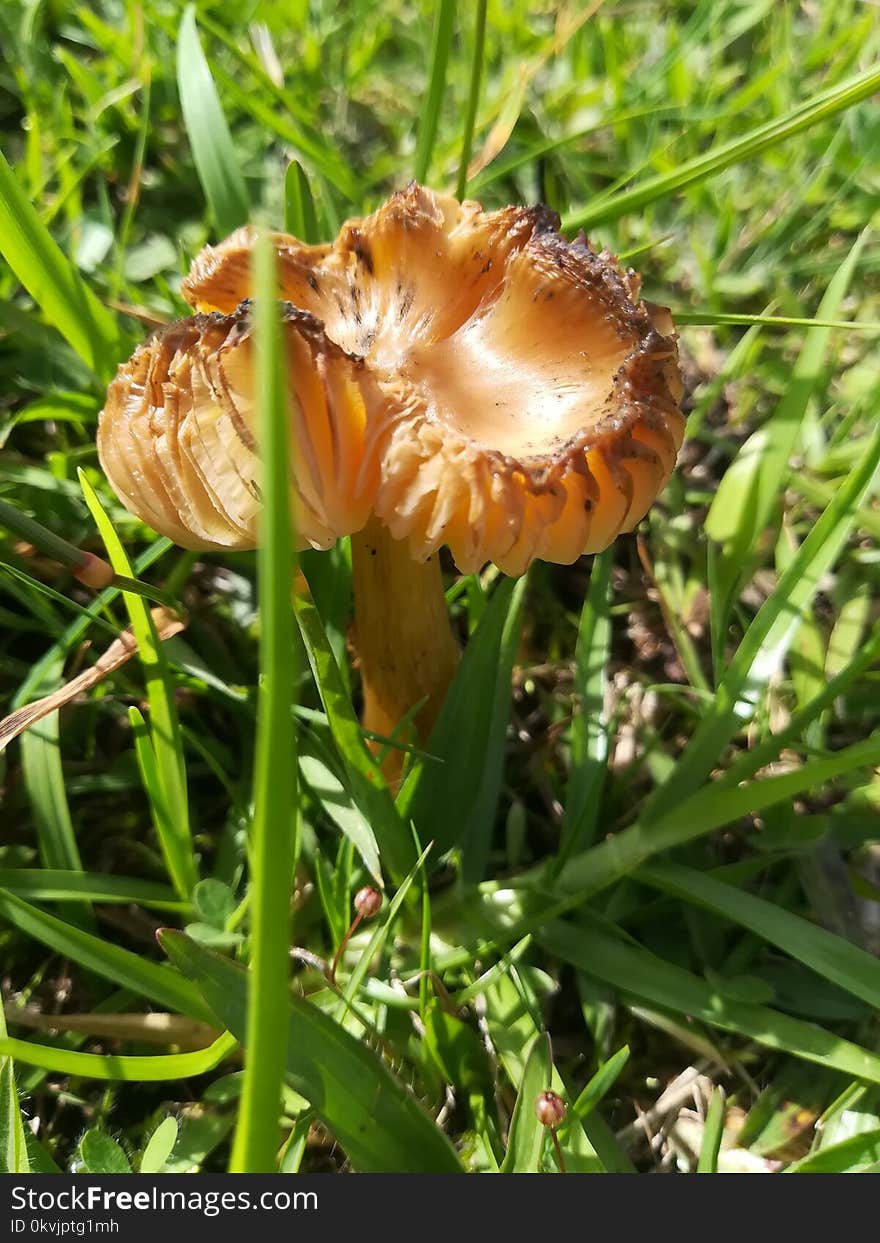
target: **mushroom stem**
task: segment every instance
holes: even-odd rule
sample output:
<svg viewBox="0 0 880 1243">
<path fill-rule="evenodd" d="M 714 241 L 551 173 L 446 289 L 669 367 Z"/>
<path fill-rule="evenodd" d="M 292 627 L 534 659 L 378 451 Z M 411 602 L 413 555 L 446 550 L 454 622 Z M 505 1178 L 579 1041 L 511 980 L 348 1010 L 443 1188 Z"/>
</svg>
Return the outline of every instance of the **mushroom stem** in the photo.
<svg viewBox="0 0 880 1243">
<path fill-rule="evenodd" d="M 365 527 L 351 538 L 352 551 L 356 650 L 360 661 L 364 704 L 361 722 L 366 729 L 389 738 L 415 703 L 426 700 L 414 717 L 415 742 L 426 742 L 458 664 L 459 650 L 451 632 L 437 554 L 422 562 L 414 561 L 407 542 L 394 540 L 378 519 L 372 516 Z M 399 779 L 403 764 L 403 751 L 391 749 L 383 767 L 389 782 Z"/>
</svg>

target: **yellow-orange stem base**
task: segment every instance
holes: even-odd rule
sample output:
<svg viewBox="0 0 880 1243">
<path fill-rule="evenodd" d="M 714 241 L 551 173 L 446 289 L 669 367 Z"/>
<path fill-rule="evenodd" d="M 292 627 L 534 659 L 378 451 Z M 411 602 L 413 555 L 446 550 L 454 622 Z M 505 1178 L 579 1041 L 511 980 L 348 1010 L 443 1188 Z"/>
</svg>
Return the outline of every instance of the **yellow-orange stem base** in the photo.
<svg viewBox="0 0 880 1243">
<path fill-rule="evenodd" d="M 419 700 L 426 700 L 414 718 L 415 729 L 399 740 L 422 743 L 426 742 L 458 663 L 460 651 L 450 629 L 438 557 L 434 556 L 424 563 L 413 560 L 407 542 L 395 541 L 377 519 L 372 517 L 364 529 L 351 538 L 355 611 L 355 645 L 360 664 L 364 702 L 362 723 L 366 729 L 386 737 L 392 736 L 404 716 Z M 391 749 L 384 766 L 386 778 L 395 782 L 402 770 L 403 752 Z"/>
</svg>

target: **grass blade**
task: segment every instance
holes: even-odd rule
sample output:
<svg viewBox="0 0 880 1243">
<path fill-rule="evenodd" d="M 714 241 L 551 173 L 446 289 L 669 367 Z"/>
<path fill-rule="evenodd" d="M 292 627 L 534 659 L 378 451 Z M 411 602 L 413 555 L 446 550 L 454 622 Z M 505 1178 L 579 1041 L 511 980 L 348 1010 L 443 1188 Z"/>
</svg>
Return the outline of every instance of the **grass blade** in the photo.
<svg viewBox="0 0 880 1243">
<path fill-rule="evenodd" d="M 507 1147 L 501 1166 L 501 1173 L 540 1173 L 540 1161 L 547 1129 L 538 1121 L 535 1111 L 535 1105 L 540 1094 L 549 1088 L 552 1076 L 552 1063 L 549 1038 L 546 1034 L 539 1034 L 532 1045 L 527 1058 L 511 1121 Z"/>
<path fill-rule="evenodd" d="M 692 902 L 748 929 L 875 1008 L 880 1008 L 880 962 L 870 954 L 839 937 L 771 903 L 693 869 L 666 862 L 656 862 L 639 869 L 635 876 L 650 886 L 681 900 Z"/>
<path fill-rule="evenodd" d="M 630 1058 L 630 1048 L 625 1045 L 602 1064 L 585 1086 L 572 1107 L 572 1113 L 582 1120 L 598 1106 L 610 1090 Z"/>
<path fill-rule="evenodd" d="M 716 787 L 733 787 L 750 778 L 777 757 L 788 746 L 796 746 L 814 720 L 843 693 L 852 682 L 869 668 L 880 656 L 880 623 L 856 652 L 849 664 L 833 677 L 815 697 L 796 712 L 785 727 L 742 753 L 717 780 Z"/>
<path fill-rule="evenodd" d="M 381 951 L 393 926 L 394 922 L 410 888 L 416 877 L 423 868 L 425 860 L 431 849 L 430 843 L 421 854 L 412 870 L 400 885 L 389 906 L 387 913 L 373 933 L 367 945 L 361 954 L 347 982 L 344 994 L 345 1012 L 349 1009 L 365 977 L 370 965 Z"/>
<path fill-rule="evenodd" d="M 37 699 L 31 701 L 0 721 L 0 753 L 14 739 L 27 730 L 33 736 L 37 734 L 33 727 L 89 691 L 124 665 L 137 651 L 130 634 L 120 634 L 101 618 L 96 620 L 114 636 L 112 643 L 97 658 L 94 663 L 66 682 L 61 680 L 62 664 L 60 660 L 55 667 L 55 689 Z M 175 614 L 161 613 L 155 609 L 158 637 L 164 641 L 184 628 L 184 622 Z M 46 732 L 51 738 L 53 732 L 50 724 Z"/>
<path fill-rule="evenodd" d="M 880 333 L 880 322 L 864 321 L 850 321 L 819 317 L 811 318 L 704 311 L 683 311 L 675 310 L 673 314 L 676 323 L 697 326 L 719 326 L 723 325 L 744 326 L 759 326 L 814 329 L 839 329 L 849 331 L 866 331 L 870 333 Z"/>
<path fill-rule="evenodd" d="M 718 1157 L 723 1136 L 725 1113 L 725 1098 L 723 1090 L 719 1087 L 714 1090 L 705 1121 L 702 1142 L 697 1167 L 697 1173 L 717 1173 Z"/>
<path fill-rule="evenodd" d="M 155 1003 L 162 1008 L 205 1021 L 211 1021 L 211 1014 L 192 985 L 166 966 L 149 960 L 140 955 L 113 945 L 47 913 L 8 892 L 0 890 L 0 915 L 22 932 L 47 946 L 56 953 L 72 959 L 83 967 Z"/>
<path fill-rule="evenodd" d="M 145 679 L 150 716 L 150 739 L 155 757 L 155 789 L 161 791 L 161 803 L 152 808 L 154 823 L 164 826 L 165 834 L 161 839 L 163 852 L 169 863 L 169 873 L 180 897 L 186 901 L 199 878 L 189 820 L 186 776 L 180 727 L 166 655 L 150 612 L 142 597 L 126 591 L 123 596 L 137 643 Z M 86 502 L 104 541 L 114 572 L 132 578 L 133 571 L 121 542 L 97 495 L 84 473 L 80 470 L 79 477 Z"/>
<path fill-rule="evenodd" d="M 91 554 L 84 552 L 4 501 L 0 500 L 0 525 L 36 547 L 69 569 L 76 578 L 90 586 L 106 586 L 113 576 L 109 566 Z"/>
<path fill-rule="evenodd" d="M 605 888 L 631 874 L 655 855 L 682 845 L 749 814 L 789 801 L 805 789 L 814 789 L 855 769 L 875 767 L 880 761 L 880 736 L 841 750 L 826 759 L 812 761 L 794 771 L 731 789 L 717 782 L 684 801 L 678 808 L 648 825 L 640 821 L 571 860 L 542 894 L 543 902 L 536 902 L 535 887 L 541 888 L 542 874 L 538 869 L 521 886 L 527 908 L 518 916 L 515 910 L 502 917 L 497 901 L 497 883 L 491 882 L 481 887 L 482 904 L 468 897 L 468 915 L 478 915 L 499 931 L 474 949 L 474 957 L 480 958 L 539 930 L 547 922 L 580 907 Z M 471 951 L 456 949 L 442 956 L 442 970 L 471 959 Z"/>
<path fill-rule="evenodd" d="M 160 773 L 156 755 L 147 725 L 139 710 L 133 706 L 128 709 L 128 719 L 131 727 L 138 768 L 149 803 L 151 818 L 168 874 L 173 879 L 178 892 L 182 897 L 191 891 L 192 877 L 179 865 L 179 847 L 174 809 L 167 803 L 165 786 Z M 79 864 L 68 864 L 73 868 Z"/>
<path fill-rule="evenodd" d="M 299 768 L 306 785 L 323 810 L 355 847 L 368 871 L 379 887 L 383 886 L 379 849 L 370 824 L 356 805 L 350 794 L 325 758 L 314 733 L 307 733 L 299 742 Z"/>
<path fill-rule="evenodd" d="M 429 171 L 446 83 L 446 76 L 453 35 L 456 10 L 456 0 L 439 0 L 434 23 L 428 88 L 418 130 L 413 177 L 417 181 L 424 184 Z"/>
<path fill-rule="evenodd" d="M 258 58 L 246 51 L 241 38 L 230 32 L 228 20 L 216 19 L 202 6 L 199 21 L 203 29 L 209 32 L 254 79 L 253 83 L 239 72 L 228 74 L 219 65 L 215 66 L 214 77 L 227 97 L 249 113 L 269 133 L 274 133 L 287 145 L 306 158 L 312 168 L 338 190 L 351 203 L 357 202 L 361 192 L 361 186 L 344 151 L 340 149 L 334 137 L 314 123 L 316 113 L 313 99 L 302 100 L 296 93 L 286 90 L 273 81 Z"/>
<path fill-rule="evenodd" d="M 600 928 L 555 923 L 541 930 L 538 940 L 548 949 L 586 974 L 611 985 L 624 993 L 664 1009 L 699 1018 L 715 1027 L 743 1035 L 763 1045 L 873 1083 L 880 1083 L 880 1057 L 816 1025 L 792 1018 L 764 1006 L 731 1000 L 718 994 L 708 983 L 683 969 L 665 961 L 641 947 L 629 944 Z"/>
<path fill-rule="evenodd" d="M 398 800 L 402 813 L 413 820 L 421 841 L 435 841 L 436 858 L 461 842 L 464 829 L 474 824 L 484 779 L 484 755 L 491 736 L 503 744 L 503 734 L 498 733 L 500 714 L 495 705 L 496 694 L 509 695 L 510 672 L 504 677 L 502 662 L 511 659 L 511 647 L 502 655 L 506 634 L 508 643 L 513 632 L 507 621 L 518 616 L 521 596 L 514 597 L 514 581 L 505 579 L 497 588 L 470 641 L 443 704 L 425 750 L 443 762 L 425 762 L 413 770 L 405 782 Z M 461 729 L 461 721 L 468 721 L 468 730 Z"/>
<path fill-rule="evenodd" d="M 88 630 L 92 623 L 104 624 L 101 614 L 120 595 L 120 588 L 111 585 L 98 595 L 69 626 L 57 641 L 31 667 L 24 681 L 12 701 L 12 709 L 18 709 L 30 701 L 37 693 L 38 687 L 49 676 L 57 661 L 64 658 Z M 171 547 L 171 541 L 161 536 L 136 561 L 136 571 L 141 574 Z M 111 628 L 114 639 L 118 633 Z"/>
<path fill-rule="evenodd" d="M 671 172 L 659 174 L 632 188 L 570 213 L 563 220 L 564 229 L 588 229 L 640 210 L 660 198 L 705 180 L 732 165 L 752 157 L 777 145 L 871 96 L 880 88 L 880 69 L 873 68 L 797 106 L 784 116 L 763 124 L 741 136 L 680 164 Z"/>
<path fill-rule="evenodd" d="M 298 591 L 294 595 L 295 614 L 333 738 L 345 768 L 346 783 L 356 805 L 372 828 L 383 860 L 392 873 L 402 878 L 411 867 L 417 855 L 405 823 L 396 809 L 380 769 L 366 748 L 358 721 L 321 619 L 311 597 Z"/>
<path fill-rule="evenodd" d="M 880 1162 L 880 1130 L 876 1129 L 860 1133 L 838 1143 L 824 1147 L 793 1163 L 786 1168 L 785 1173 L 851 1173 L 861 1168 L 874 1172 Z"/>
<path fill-rule="evenodd" d="M 273 1172 L 277 1149 L 276 1122 L 280 1114 L 285 1060 L 285 1031 L 276 1018 L 285 1005 L 290 975 L 290 918 L 293 882 L 297 790 L 292 706 L 294 682 L 294 626 L 290 600 L 294 555 L 290 499 L 288 430 L 290 422 L 278 307 L 274 251 L 266 234 L 260 234 L 254 254 L 256 381 L 261 446 L 263 511 L 258 559 L 259 600 L 261 623 L 260 659 L 261 679 L 257 728 L 253 817 L 250 846 L 250 959 L 253 984 L 248 999 L 244 1080 L 229 1169 L 237 1173 Z"/>
<path fill-rule="evenodd" d="M 811 602 L 823 575 L 831 568 L 857 520 L 859 508 L 870 489 L 880 461 L 880 429 L 873 436 L 868 449 L 810 531 L 777 584 L 776 590 L 764 603 L 746 633 L 697 730 L 664 784 L 657 788 L 648 801 L 643 817 L 646 821 L 666 812 L 683 797 L 691 793 L 714 767 L 725 745 L 753 714 L 771 676 L 778 670 L 790 643 Z"/>
<path fill-rule="evenodd" d="M 108 380 L 120 359 L 122 347 L 115 317 L 104 308 L 54 241 L 19 184 L 4 156 L 0 152 L 0 251 L 19 281 L 29 292 L 48 320 L 66 339 L 86 365 L 102 380 Z"/>
<path fill-rule="evenodd" d="M 504 622 L 495 665 L 495 684 L 489 705 L 490 713 L 484 739 L 481 744 L 483 771 L 475 803 L 468 820 L 462 824 L 462 870 L 465 883 L 475 883 L 482 879 L 486 870 L 502 782 L 511 699 L 513 667 L 520 640 L 523 607 L 528 580 L 525 576 L 516 582 Z"/>
<path fill-rule="evenodd" d="M 104 1055 L 83 1053 L 12 1038 L 0 1038 L 0 1058 L 5 1054 L 15 1057 L 24 1064 L 41 1068 L 59 1074 L 109 1081 L 154 1082 L 181 1080 L 212 1071 L 236 1049 L 238 1042 L 228 1033 L 224 1033 L 206 1049 L 186 1053 L 146 1056 Z"/>
<path fill-rule="evenodd" d="M 38 725 L 26 731 L 21 740 L 21 760 L 28 798 L 36 826 L 41 863 L 46 867 L 80 871 L 82 866 L 67 797 L 61 760 L 59 714 L 54 711 Z M 74 922 L 88 927 L 92 924 L 91 913 L 87 905 L 70 904 L 60 913 Z"/>
<path fill-rule="evenodd" d="M 715 562 L 715 591 L 723 597 L 713 610 L 713 651 L 720 655 L 733 604 L 744 577 L 753 571 L 754 549 L 775 508 L 779 507 L 791 456 L 799 437 L 809 402 L 823 376 L 823 362 L 832 329 L 820 328 L 810 333 L 791 372 L 784 395 L 772 415 L 746 440 L 722 478 L 706 518 L 706 530 L 713 540 L 724 545 Z M 847 291 L 867 234 L 863 232 L 830 282 L 818 310 L 819 317 L 833 320 Z"/>
<path fill-rule="evenodd" d="M 4 1047 L 7 1042 L 7 1029 L 2 1005 L 0 1005 L 0 1174 L 30 1173 L 26 1139 L 15 1081 L 15 1075 L 12 1050 Z"/>
<path fill-rule="evenodd" d="M 320 241 L 320 237 L 314 200 L 306 172 L 298 160 L 292 160 L 286 170 L 284 186 L 285 190 L 285 230 L 303 242 L 314 245 Z"/>
<path fill-rule="evenodd" d="M 541 1025 L 541 1002 L 526 970 L 522 972 L 509 961 L 502 974 L 496 974 L 488 983 L 484 977 L 478 989 L 485 994 L 486 1021 L 490 1037 L 510 1082 L 527 1103 L 522 1088 L 526 1067 L 526 1056 L 536 1043 L 548 1039 Z M 564 1127 L 566 1165 L 572 1172 L 593 1173 L 616 1167 L 618 1159 L 612 1135 L 610 1143 L 605 1143 L 604 1125 L 597 1115 L 582 1121 L 569 1111 Z M 531 1100 L 533 1114 L 536 1096 L 548 1087 L 566 1100 L 570 1095 L 556 1067 L 550 1064 L 550 1078 L 539 1085 Z M 606 1156 L 599 1153 L 600 1144 Z"/>
<path fill-rule="evenodd" d="M 456 195 L 461 200 L 465 198 L 468 181 L 468 169 L 470 162 L 477 109 L 479 100 L 484 54 L 487 5 L 487 0 L 477 0 L 475 17 L 474 46 L 469 91 L 463 126 Z"/>
<path fill-rule="evenodd" d="M 610 550 L 594 558 L 588 593 L 581 615 L 576 651 L 576 693 L 581 697 L 571 726 L 571 770 L 562 839 L 556 865 L 561 868 L 571 855 L 590 844 L 595 833 L 605 775 L 608 750 L 608 735 L 604 707 L 607 660 L 610 652 L 611 632 L 610 614 L 612 555 Z"/>
<path fill-rule="evenodd" d="M 452 1173 L 461 1172 L 461 1165 L 449 1141 L 377 1055 L 359 1042 L 332 1019 L 302 997 L 290 996 L 276 1021 L 287 1042 L 287 1074 L 294 1088 L 311 1103 L 320 1119 L 336 1137 L 356 1169 L 364 1173 Z M 161 932 L 160 941 L 177 965 L 196 982 L 219 1020 L 242 1040 L 244 1036 L 248 977 L 244 970 L 175 931 Z M 280 1141 L 280 1133 L 266 1120 L 267 1129 Z"/>
<path fill-rule="evenodd" d="M 718 783 L 711 784 L 659 818 L 648 823 L 640 821 L 572 860 L 560 875 L 558 887 L 573 890 L 571 901 L 582 901 L 631 872 L 655 855 L 695 839 L 738 819 L 792 799 L 805 790 L 816 790 L 822 785 L 856 769 L 873 767 L 880 762 L 880 740 L 878 736 L 839 751 L 824 759 L 814 760 L 793 771 L 734 788 Z M 517 932 L 518 936 L 531 929 L 526 928 Z"/>
<path fill-rule="evenodd" d="M 81 861 L 68 805 L 60 754 L 59 712 L 51 713 L 36 725 L 25 731 L 21 740 L 22 764 L 29 801 L 36 822 L 41 862 L 45 868 L 81 870 Z M 46 683 L 57 684 L 61 677 L 62 666 L 60 659 L 47 671 Z"/>
<path fill-rule="evenodd" d="M 159 910 L 182 912 L 188 911 L 188 905 L 176 900 L 172 890 L 166 886 L 135 878 L 107 876 L 83 872 L 44 868 L 28 869 L 0 869 L 0 887 L 14 894 L 40 902 L 65 902 L 78 898 L 91 902 L 130 904 L 139 904 Z"/>
<path fill-rule="evenodd" d="M 216 66 L 214 77 L 226 100 L 251 116 L 267 135 L 273 134 L 285 144 L 304 157 L 318 174 L 341 195 L 346 204 L 356 204 L 362 194 L 362 187 L 349 162 L 332 145 L 328 146 L 324 138 L 314 138 L 305 126 L 293 122 L 284 102 L 280 108 L 241 84 L 237 77 Z M 331 227 L 329 218 L 322 222 L 331 235 L 338 230 L 338 222 Z M 326 196 L 321 205 L 326 208 L 331 206 Z M 202 23 L 207 29 L 210 24 L 201 17 Z M 212 24 L 212 30 L 216 34 L 218 28 Z"/>
<path fill-rule="evenodd" d="M 188 5 L 181 20 L 177 48 L 177 80 L 184 120 L 198 174 L 219 235 L 224 237 L 246 222 L 250 211 L 247 190 L 237 161 L 233 142 L 199 38 L 193 5 Z"/>
</svg>

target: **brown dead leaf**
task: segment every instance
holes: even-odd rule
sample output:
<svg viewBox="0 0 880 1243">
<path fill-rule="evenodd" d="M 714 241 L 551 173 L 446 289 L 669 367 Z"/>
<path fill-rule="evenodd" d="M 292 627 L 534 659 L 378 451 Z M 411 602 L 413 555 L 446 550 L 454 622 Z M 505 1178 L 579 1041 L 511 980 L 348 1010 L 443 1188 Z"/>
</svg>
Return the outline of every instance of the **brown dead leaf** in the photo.
<svg viewBox="0 0 880 1243">
<path fill-rule="evenodd" d="M 22 707 L 0 722 L 0 753 L 16 737 L 52 712 L 69 703 L 76 697 L 90 689 L 123 665 L 137 653 L 137 643 L 131 631 L 126 629 L 110 646 L 91 667 L 47 696 Z M 160 640 L 164 641 L 181 632 L 185 627 L 185 621 L 165 607 L 157 607 L 150 610 Z"/>
</svg>

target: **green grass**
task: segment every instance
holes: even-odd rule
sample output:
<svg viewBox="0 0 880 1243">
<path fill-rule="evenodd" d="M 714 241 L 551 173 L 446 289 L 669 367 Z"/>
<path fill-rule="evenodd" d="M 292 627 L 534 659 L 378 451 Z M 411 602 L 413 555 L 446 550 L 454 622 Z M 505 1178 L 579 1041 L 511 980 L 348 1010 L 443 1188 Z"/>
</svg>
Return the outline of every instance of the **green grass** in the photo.
<svg viewBox="0 0 880 1243">
<path fill-rule="evenodd" d="M 258 562 L 258 586 L 261 623 L 261 680 L 254 775 L 254 809 L 249 855 L 251 882 L 249 893 L 251 986 L 249 992 L 245 1036 L 247 1052 L 241 1102 L 230 1166 L 235 1173 L 273 1172 L 277 1140 L 265 1120 L 280 1112 L 287 1042 L 277 1016 L 285 1007 L 289 984 L 290 909 L 297 840 L 297 789 L 292 708 L 295 677 L 291 585 L 295 568 L 289 478 L 289 406 L 278 316 L 274 251 L 266 234 L 261 233 L 254 257 L 256 363 L 260 397 L 260 442 L 264 445 L 265 467 L 262 483 L 264 514 Z"/>
<path fill-rule="evenodd" d="M 36 6 L 13 0 L 0 8 L 0 452 L 0 717 L 70 681 L 130 624 L 140 647 L 136 658 L 0 751 L 0 932 L 6 1011 L 0 1019 L 0 1169 L 558 1171 L 554 1145 L 535 1120 L 534 1098 L 551 1087 L 569 1106 L 558 1136 L 567 1171 L 875 1170 L 880 1132 L 880 829 L 880 683 L 877 334 L 880 320 L 877 151 L 880 30 L 857 0 L 811 7 L 717 0 L 646 5 L 640 22 L 616 5 L 366 3 L 273 5 Z M 447 571 L 448 601 L 465 658 L 433 734 L 397 793 L 388 788 L 358 725 L 359 676 L 348 655 L 352 576 L 347 545 L 300 559 L 310 590 L 292 601 L 283 386 L 269 313 L 257 325 L 267 460 L 265 537 L 258 555 L 195 555 L 173 548 L 120 508 L 98 469 L 94 432 L 107 378 L 154 324 L 185 314 L 178 286 L 197 250 L 246 221 L 321 241 L 415 175 L 493 206 L 542 201 L 640 269 L 646 294 L 677 312 L 690 420 L 678 470 L 639 532 L 569 568 L 536 565 L 520 583 Z M 383 889 L 384 908 L 345 945 L 334 987 L 325 974 L 351 922 L 353 894 L 366 883 Z M 157 1047 L 143 1020 L 167 1012 L 205 1044 Z M 82 552 L 108 558 L 117 577 L 98 595 L 72 577 Z M 184 632 L 160 642 L 149 605 L 181 607 Z M 26 1025 L 23 1006 L 54 1019 L 52 1033 Z M 103 1017 L 123 1016 L 126 1036 L 107 1037 Z"/>
</svg>

